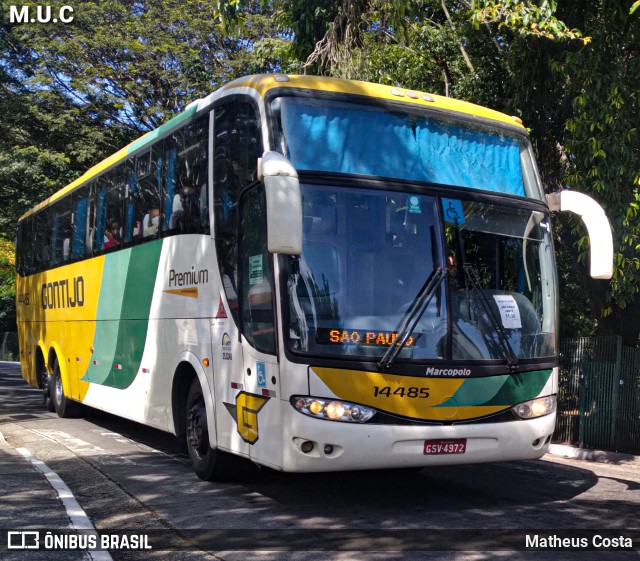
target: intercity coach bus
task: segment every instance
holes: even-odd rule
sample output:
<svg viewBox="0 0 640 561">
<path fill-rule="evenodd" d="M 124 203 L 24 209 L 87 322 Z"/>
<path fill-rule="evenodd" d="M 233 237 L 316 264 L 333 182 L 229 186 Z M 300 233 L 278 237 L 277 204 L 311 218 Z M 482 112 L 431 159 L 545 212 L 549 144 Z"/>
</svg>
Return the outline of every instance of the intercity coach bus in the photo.
<svg viewBox="0 0 640 561">
<path fill-rule="evenodd" d="M 309 76 L 265 75 L 238 79 L 188 106 L 185 111 L 102 162 L 20 218 L 17 235 L 17 297 L 21 368 L 26 381 L 43 390 L 45 405 L 62 417 L 77 415 L 85 405 L 168 431 L 185 440 L 196 474 L 205 480 L 229 477 L 232 454 L 283 471 L 302 472 L 426 466 L 537 458 L 545 453 L 554 430 L 558 379 L 557 322 L 558 299 L 550 211 L 570 210 L 583 217 L 591 239 L 591 276 L 609 279 L 612 271 L 612 239 L 609 223 L 598 203 L 570 190 L 545 197 L 525 128 L 519 119 L 464 102 L 395 87 Z"/>
</svg>

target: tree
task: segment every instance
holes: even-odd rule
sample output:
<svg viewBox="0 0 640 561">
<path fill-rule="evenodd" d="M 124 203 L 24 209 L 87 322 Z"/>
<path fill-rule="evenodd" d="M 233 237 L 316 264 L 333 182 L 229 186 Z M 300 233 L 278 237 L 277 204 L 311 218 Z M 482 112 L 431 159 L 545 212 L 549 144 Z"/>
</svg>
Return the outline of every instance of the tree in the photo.
<svg viewBox="0 0 640 561">
<path fill-rule="evenodd" d="M 608 291 L 592 282 L 585 282 L 584 287 L 594 305 L 594 311 L 600 308 L 604 316 L 600 323 L 600 333 L 621 334 L 627 344 L 637 344 L 640 333 L 640 224 L 638 220 L 640 205 L 640 91 L 632 85 L 640 74 L 640 13 L 631 14 L 627 2 L 614 3 L 600 0 L 595 2 L 577 3 L 569 15 L 594 39 L 590 44 L 566 56 L 568 91 L 573 103 L 572 113 L 567 120 L 567 135 L 566 148 L 568 155 L 566 181 L 570 186 L 593 195 L 603 204 L 613 224 L 615 255 L 614 278 Z M 581 235 L 577 242 L 584 255 L 586 248 L 585 238 Z"/>
<path fill-rule="evenodd" d="M 531 134 L 545 188 L 550 192 L 568 186 L 591 194 L 604 205 L 613 221 L 617 249 L 615 277 L 611 284 L 586 279 L 587 240 L 577 220 L 557 218 L 556 241 L 560 261 L 572 270 L 561 284 L 563 313 L 572 326 L 583 326 L 583 332 L 624 333 L 629 343 L 640 335 L 640 250 L 639 201 L 638 92 L 632 85 L 638 76 L 638 2 L 523 0 L 239 0 L 104 0 L 84 2 L 76 8 L 72 25 L 0 25 L 0 110 L 5 116 L 0 126 L 0 233 L 12 240 L 18 214 L 133 138 L 160 124 L 187 104 L 237 76 L 258 72 L 309 72 L 395 84 L 469 100 L 522 117 Z M 580 279 L 580 290 L 570 288 L 569 277 Z"/>
<path fill-rule="evenodd" d="M 16 295 L 15 290 L 15 261 L 14 257 L 15 249 L 12 242 L 0 238 L 0 332 L 11 331 L 15 330 L 15 299 Z"/>
<path fill-rule="evenodd" d="M 12 239 L 17 217 L 38 201 L 74 179 L 89 167 L 180 111 L 190 102 L 209 93 L 233 78 L 250 73 L 276 71 L 288 65 L 290 41 L 276 29 L 274 20 L 258 7 L 245 10 L 238 19 L 234 30 L 225 30 L 215 16 L 213 4 L 207 0 L 102 0 L 98 2 L 85 2 L 75 7 L 73 23 L 40 25 L 4 23 L 0 30 L 0 108 L 8 118 L 1 123 L 0 152 L 0 231 Z M 52 2 L 55 12 L 64 2 Z"/>
<path fill-rule="evenodd" d="M 297 31 L 309 34 L 309 39 L 296 38 L 300 45 L 316 45 L 307 58 L 326 73 L 432 91 L 476 102 L 522 117 L 530 132 L 546 189 L 551 192 L 568 186 L 590 194 L 604 205 L 614 225 L 616 254 L 614 282 L 591 281 L 586 273 L 588 244 L 579 221 L 559 215 L 555 220 L 560 263 L 564 264 L 561 300 L 566 324 L 586 335 L 596 330 L 602 334 L 623 333 L 628 344 L 637 342 L 640 331 L 640 263 L 636 254 L 640 248 L 639 195 L 638 91 L 631 85 L 638 77 L 638 3 L 614 3 L 604 0 L 592 2 L 566 1 L 524 2 L 516 0 L 428 0 L 393 3 L 381 0 L 342 1 L 334 3 L 334 11 L 318 10 L 318 2 L 306 3 L 307 11 L 317 16 L 330 14 L 324 22 L 325 35 L 318 40 L 319 21 Z"/>
</svg>

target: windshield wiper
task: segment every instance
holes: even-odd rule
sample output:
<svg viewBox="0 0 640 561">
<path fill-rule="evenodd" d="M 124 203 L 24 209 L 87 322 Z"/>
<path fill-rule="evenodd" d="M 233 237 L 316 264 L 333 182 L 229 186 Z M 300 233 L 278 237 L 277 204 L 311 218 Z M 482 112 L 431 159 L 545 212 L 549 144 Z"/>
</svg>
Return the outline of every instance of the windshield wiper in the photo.
<svg viewBox="0 0 640 561">
<path fill-rule="evenodd" d="M 511 371 L 518 368 L 518 358 L 510 344 L 507 336 L 502 326 L 498 320 L 485 294 L 480 280 L 476 271 L 472 265 L 464 263 L 463 268 L 467 285 L 471 285 L 472 289 L 480 295 L 480 301 L 488 318 L 497 333 L 507 361 L 507 368 Z"/>
<path fill-rule="evenodd" d="M 437 289 L 444 274 L 444 270 L 438 266 L 432 273 L 418 293 L 403 317 L 396 330 L 397 334 L 395 341 L 387 350 L 382 358 L 378 363 L 378 367 L 388 369 L 393 363 L 407 343 L 418 322 L 426 310 Z"/>
</svg>

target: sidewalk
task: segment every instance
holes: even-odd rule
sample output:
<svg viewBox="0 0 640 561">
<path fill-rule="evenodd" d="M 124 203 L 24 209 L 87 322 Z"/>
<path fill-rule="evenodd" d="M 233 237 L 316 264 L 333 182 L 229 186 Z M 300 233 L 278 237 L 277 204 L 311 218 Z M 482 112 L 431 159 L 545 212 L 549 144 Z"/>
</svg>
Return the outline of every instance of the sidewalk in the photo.
<svg viewBox="0 0 640 561">
<path fill-rule="evenodd" d="M 29 461 L 7 443 L 0 431 L 0 555 L 3 561 L 22 561 L 26 558 L 30 561 L 68 560 L 72 561 L 87 560 L 86 554 L 81 551 L 37 551 L 7 550 L 9 531 L 18 530 L 41 530 L 43 537 L 46 529 L 70 529 L 70 520 L 66 510 L 60 499 L 43 474 L 36 470 Z M 21 537 L 12 535 L 12 544 Z"/>
<path fill-rule="evenodd" d="M 550 444 L 548 451 L 549 454 L 561 457 L 595 462 L 616 464 L 623 463 L 638 463 L 640 466 L 640 456 L 607 451 L 587 449 L 567 445 L 555 444 Z"/>
</svg>

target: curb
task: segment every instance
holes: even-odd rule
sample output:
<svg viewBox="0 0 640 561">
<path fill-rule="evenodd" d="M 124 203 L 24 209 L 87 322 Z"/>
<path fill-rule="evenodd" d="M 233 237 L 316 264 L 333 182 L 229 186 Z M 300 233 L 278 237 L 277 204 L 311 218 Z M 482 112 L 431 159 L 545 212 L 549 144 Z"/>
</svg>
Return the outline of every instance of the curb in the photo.
<svg viewBox="0 0 640 561">
<path fill-rule="evenodd" d="M 615 464 L 626 463 L 636 463 L 640 464 L 640 456 L 607 451 L 587 449 L 567 445 L 555 444 L 550 444 L 547 453 L 552 455 L 561 457 L 603 463 Z"/>
</svg>

